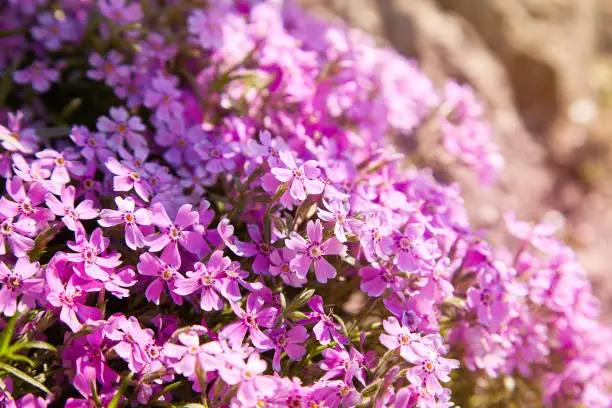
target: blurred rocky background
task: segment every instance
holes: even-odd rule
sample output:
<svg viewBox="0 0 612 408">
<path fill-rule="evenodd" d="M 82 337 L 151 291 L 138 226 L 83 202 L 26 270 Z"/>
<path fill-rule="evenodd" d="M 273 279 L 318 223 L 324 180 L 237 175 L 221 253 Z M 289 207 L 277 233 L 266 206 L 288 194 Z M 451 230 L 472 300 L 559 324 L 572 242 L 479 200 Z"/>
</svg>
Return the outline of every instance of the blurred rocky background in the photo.
<svg viewBox="0 0 612 408">
<path fill-rule="evenodd" d="M 456 170 L 451 176 L 461 183 L 474 225 L 500 227 L 502 212 L 513 209 L 521 219 L 537 221 L 544 218 L 565 219 L 563 235 L 577 250 L 586 269 L 591 276 L 607 316 L 612 322 L 612 269 L 608 265 L 608 256 L 612 255 L 612 0 L 301 0 L 302 4 L 315 13 L 330 18 L 342 18 L 352 26 L 363 29 L 407 56 L 417 58 L 422 68 L 440 84 L 448 77 L 472 84 L 487 105 L 489 119 L 495 129 L 495 137 L 507 165 L 500 180 L 491 188 L 482 188 L 470 178 L 475 177 L 467 171 Z M 499 231 L 493 238 L 502 239 Z"/>
</svg>

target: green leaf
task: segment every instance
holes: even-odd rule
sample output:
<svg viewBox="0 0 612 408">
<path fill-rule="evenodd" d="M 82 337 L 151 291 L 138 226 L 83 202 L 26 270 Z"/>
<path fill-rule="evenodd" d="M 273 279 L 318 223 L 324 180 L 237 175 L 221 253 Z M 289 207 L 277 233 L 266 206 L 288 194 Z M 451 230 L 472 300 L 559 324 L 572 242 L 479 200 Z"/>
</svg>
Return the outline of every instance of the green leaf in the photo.
<svg viewBox="0 0 612 408">
<path fill-rule="evenodd" d="M 9 352 L 3 357 L 6 359 L 11 361 L 15 361 L 24 362 L 30 366 L 30 367 L 34 367 L 35 366 L 35 362 L 31 359 L 25 356 L 16 354 L 13 354 Z"/>
<path fill-rule="evenodd" d="M 17 321 L 21 315 L 20 313 L 17 313 L 13 316 L 12 316 L 7 325 L 0 333 L 0 357 L 4 355 L 8 352 L 9 346 L 15 330 L 15 326 Z"/>
<path fill-rule="evenodd" d="M 101 408 L 102 404 L 100 400 L 99 395 L 97 391 L 97 387 L 95 381 L 96 380 L 91 380 L 90 383 L 91 393 L 94 404 L 96 408 Z"/>
<path fill-rule="evenodd" d="M 10 353 L 14 353 L 20 350 L 25 349 L 41 349 L 55 352 L 58 350 L 50 344 L 40 341 L 32 341 L 30 342 L 18 342 L 9 347 L 8 352 Z"/>
<path fill-rule="evenodd" d="M 129 373 L 123 380 L 121 383 L 119 388 L 111 400 L 107 407 L 108 408 L 117 408 L 122 396 L 123 396 L 134 374 L 135 373 Z"/>
<path fill-rule="evenodd" d="M 0 362 L 0 370 L 3 370 L 12 375 L 18 378 L 43 391 L 48 394 L 51 394 L 51 391 L 43 384 L 29 375 L 18 369 L 7 364 Z"/>
</svg>

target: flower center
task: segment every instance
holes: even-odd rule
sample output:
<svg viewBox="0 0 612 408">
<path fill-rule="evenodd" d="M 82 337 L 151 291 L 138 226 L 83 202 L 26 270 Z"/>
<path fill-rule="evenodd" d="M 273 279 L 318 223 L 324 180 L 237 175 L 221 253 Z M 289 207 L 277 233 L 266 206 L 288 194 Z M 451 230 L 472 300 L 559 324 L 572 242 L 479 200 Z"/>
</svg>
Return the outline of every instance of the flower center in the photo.
<svg viewBox="0 0 612 408">
<path fill-rule="evenodd" d="M 284 273 L 288 273 L 290 272 L 290 268 L 288 264 L 283 264 L 280 269 Z"/>
<path fill-rule="evenodd" d="M 93 147 L 96 147 L 97 145 L 97 141 L 93 138 L 89 138 L 88 140 L 88 144 Z"/>
<path fill-rule="evenodd" d="M 94 181 L 90 179 L 88 179 L 84 181 L 84 186 L 88 189 L 92 189 L 94 186 Z"/>
<path fill-rule="evenodd" d="M 56 165 L 60 166 L 64 166 L 65 164 L 65 160 L 64 158 L 60 156 L 61 157 L 57 157 L 55 161 Z"/>
<path fill-rule="evenodd" d="M 310 257 L 314 259 L 319 259 L 324 253 L 319 243 L 314 243 L 309 247 L 308 252 Z"/>
<path fill-rule="evenodd" d="M 303 178 L 303 174 L 301 170 L 297 169 L 295 170 L 293 170 L 293 174 L 295 178 Z"/>
<path fill-rule="evenodd" d="M 248 379 L 251 379 L 256 376 L 250 371 L 245 371 L 244 373 L 244 377 Z"/>
<path fill-rule="evenodd" d="M 405 237 L 401 237 L 399 240 L 399 247 L 402 249 L 409 249 L 411 245 L 411 241 L 409 238 Z"/>
<path fill-rule="evenodd" d="M 88 248 L 83 251 L 83 256 L 87 262 L 93 262 L 95 259 L 97 254 L 95 250 L 91 248 Z"/>
<path fill-rule="evenodd" d="M 117 127 L 118 132 L 123 133 L 125 133 L 128 129 L 128 127 L 123 123 L 119 123 Z"/>
<path fill-rule="evenodd" d="M 7 282 L 8 286 L 12 289 L 16 289 L 20 287 L 22 282 L 22 278 L 16 275 L 11 275 L 7 280 Z"/>
<path fill-rule="evenodd" d="M 399 339 L 402 344 L 406 345 L 410 343 L 410 339 L 408 335 L 404 334 L 403 334 L 399 336 Z"/>
<path fill-rule="evenodd" d="M 167 281 L 171 279 L 173 276 L 173 272 L 170 268 L 166 268 L 162 273 L 161 275 L 162 279 Z"/>
<path fill-rule="evenodd" d="M 221 155 L 220 151 L 216 149 L 212 149 L 210 153 L 211 158 L 219 158 Z"/>
<path fill-rule="evenodd" d="M 266 243 L 263 243 L 259 245 L 259 250 L 264 254 L 266 254 L 270 253 L 271 247 L 270 249 L 270 245 Z"/>
<path fill-rule="evenodd" d="M 188 347 L 188 352 L 192 354 L 197 354 L 199 350 L 199 347 L 193 345 Z"/>
<path fill-rule="evenodd" d="M 214 281 L 212 277 L 208 275 L 204 275 L 201 280 L 203 285 L 206 286 L 210 286 L 212 285 Z"/>
<path fill-rule="evenodd" d="M 426 362 L 425 362 L 423 366 L 426 371 L 430 373 L 432 373 L 433 372 L 435 367 L 433 363 L 434 362 L 428 361 Z"/>
<path fill-rule="evenodd" d="M 175 227 L 172 227 L 169 232 L 170 238 L 174 240 L 178 240 L 180 237 L 180 233 L 181 231 Z"/>
<path fill-rule="evenodd" d="M 30 202 L 26 201 L 21 204 L 21 209 L 22 213 L 26 214 L 30 214 L 35 211 L 34 210 L 34 209 Z"/>
<path fill-rule="evenodd" d="M 20 140 L 21 137 L 19 132 L 11 132 L 10 136 L 17 140 Z"/>
<path fill-rule="evenodd" d="M 285 336 L 284 335 L 280 335 L 282 336 L 279 336 L 277 341 L 279 345 L 283 346 L 287 344 L 287 340 Z"/>
<path fill-rule="evenodd" d="M 114 70 L 114 66 L 110 63 L 108 63 L 104 65 L 104 70 L 108 73 L 113 72 Z"/>
<path fill-rule="evenodd" d="M 5 235 L 11 235 L 13 231 L 13 229 L 12 225 L 9 221 L 5 221 L 7 222 L 2 223 L 0 227 L 0 231 Z"/>
<path fill-rule="evenodd" d="M 124 216 L 125 221 L 128 223 L 133 223 L 135 219 L 134 215 L 131 213 L 126 213 Z"/>
<path fill-rule="evenodd" d="M 269 155 L 274 157 L 277 158 L 279 157 L 279 152 L 275 149 L 271 147 L 268 148 Z"/>
<path fill-rule="evenodd" d="M 250 314 L 249 314 L 245 316 L 245 320 L 248 325 L 256 327 L 256 321 L 254 316 Z"/>
<path fill-rule="evenodd" d="M 340 387 L 339 392 L 340 396 L 345 397 L 346 397 L 350 394 L 350 390 L 351 391 L 349 387 L 345 385 L 344 385 Z"/>
<path fill-rule="evenodd" d="M 130 175 L 130 176 L 133 180 L 138 181 L 140 180 L 140 176 L 138 172 L 132 172 Z"/>
</svg>

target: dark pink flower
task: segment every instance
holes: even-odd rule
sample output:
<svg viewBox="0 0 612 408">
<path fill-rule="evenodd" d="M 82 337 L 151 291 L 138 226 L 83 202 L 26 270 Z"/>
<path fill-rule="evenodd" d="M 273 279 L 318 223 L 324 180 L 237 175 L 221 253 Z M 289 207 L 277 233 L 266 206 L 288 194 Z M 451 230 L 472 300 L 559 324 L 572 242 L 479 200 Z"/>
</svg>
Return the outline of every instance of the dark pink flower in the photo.
<svg viewBox="0 0 612 408">
<path fill-rule="evenodd" d="M 105 164 L 108 169 L 115 175 L 113 179 L 113 187 L 115 191 L 126 192 L 134 189 L 138 196 L 144 200 L 145 202 L 148 201 L 151 194 L 151 187 L 148 182 L 142 179 L 140 173 L 135 170 L 127 168 L 114 158 L 110 158 Z"/>
<path fill-rule="evenodd" d="M 75 207 L 75 188 L 72 186 L 63 186 L 60 196 L 61 200 L 60 202 L 53 194 L 48 193 L 45 201 L 50 210 L 56 215 L 62 217 L 62 221 L 69 230 L 76 232 L 83 232 L 84 230 L 80 220 L 87 220 L 96 218 L 98 215 L 98 210 L 94 208 L 92 200 L 84 200 Z"/>
<path fill-rule="evenodd" d="M 276 321 L 278 310 L 272 307 L 263 308 L 264 302 L 263 298 L 256 294 L 252 294 L 247 297 L 246 310 L 244 310 L 234 302 L 230 301 L 231 308 L 240 320 L 238 322 L 232 323 L 224 327 L 221 332 L 230 345 L 241 345 L 247 332 L 249 332 L 251 340 L 254 346 L 261 350 L 269 350 L 275 346 L 269 337 L 261 331 L 260 326 L 267 328 L 273 327 Z"/>
<path fill-rule="evenodd" d="M 212 268 L 209 271 L 204 264 L 197 262 L 194 266 L 194 271 L 186 272 L 187 278 L 181 279 L 176 282 L 176 293 L 185 296 L 195 292 L 200 291 L 200 306 L 204 311 L 221 310 L 224 304 L 219 295 L 222 289 L 222 279 L 224 276 L 221 272 L 220 268 Z M 210 258 L 214 264 L 218 258 L 216 255 L 214 260 Z M 215 252 L 217 255 L 220 251 Z"/>
<path fill-rule="evenodd" d="M 147 244 L 151 252 L 158 252 L 163 250 L 161 259 L 169 264 L 178 267 L 181 265 L 181 258 L 178 244 L 190 252 L 202 256 L 205 251 L 208 247 L 201 234 L 197 231 L 191 230 L 198 222 L 199 216 L 198 212 L 191 210 L 192 206 L 188 204 L 182 205 L 178 211 L 174 222 L 171 221 L 163 205 L 156 203 L 152 207 L 152 216 L 151 220 L 153 224 L 160 228 L 160 234 L 149 237 Z"/>
<path fill-rule="evenodd" d="M 30 263 L 27 258 L 19 258 L 14 266 L 12 270 L 3 262 L 0 262 L 0 311 L 7 316 L 12 316 L 18 311 L 23 311 L 27 308 L 31 308 L 35 307 L 35 299 L 42 294 L 44 287 L 43 279 L 37 278 L 36 276 L 40 270 L 40 265 L 38 262 Z M 18 302 L 19 296 L 21 298 Z"/>
<path fill-rule="evenodd" d="M 45 188 L 39 183 L 32 183 L 26 192 L 23 181 L 19 177 L 15 177 L 6 180 L 6 191 L 13 201 L 3 197 L 0 198 L 0 213 L 5 216 L 11 218 L 17 217 L 22 218 L 30 218 L 38 222 L 50 221 L 55 218 L 49 209 L 38 206 L 43 202 L 47 193 Z"/>
<path fill-rule="evenodd" d="M 109 239 L 104 237 L 101 228 L 98 228 L 92 232 L 89 242 L 85 234 L 78 234 L 76 242 L 67 242 L 68 247 L 76 252 L 66 254 L 66 259 L 74 263 L 83 263 L 86 275 L 93 279 L 104 281 L 108 280 L 113 270 L 121 264 L 120 257 L 120 253 L 104 254 L 109 244 Z"/>
<path fill-rule="evenodd" d="M 0 255 L 6 255 L 6 243 L 9 247 L 15 257 L 25 257 L 26 253 L 34 247 L 34 240 L 27 236 L 32 236 L 37 232 L 36 223 L 33 219 L 27 218 L 23 218 L 16 222 L 11 218 L 7 218 L 0 214 Z"/>
<path fill-rule="evenodd" d="M 303 344 L 309 336 L 304 326 L 298 325 L 289 330 L 284 326 L 278 329 L 273 330 L 267 333 L 273 342 L 275 351 L 273 358 L 273 367 L 277 372 L 281 372 L 281 355 L 283 351 L 292 361 L 300 361 L 307 351 Z"/>
</svg>

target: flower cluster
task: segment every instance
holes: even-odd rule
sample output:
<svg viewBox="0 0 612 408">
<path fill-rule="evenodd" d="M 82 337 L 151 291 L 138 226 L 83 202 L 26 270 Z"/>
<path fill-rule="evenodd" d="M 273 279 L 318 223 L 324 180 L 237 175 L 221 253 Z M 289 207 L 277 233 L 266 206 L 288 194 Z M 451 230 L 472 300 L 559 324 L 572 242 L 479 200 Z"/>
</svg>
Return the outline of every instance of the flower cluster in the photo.
<svg viewBox="0 0 612 408">
<path fill-rule="evenodd" d="M 501 162 L 481 117 L 482 108 L 469 88 L 451 82 L 440 93 L 416 65 L 390 50 L 378 48 L 365 34 L 314 19 L 289 1 L 266 0 L 174 1 L 97 0 L 9 0 L 0 4 L 0 103 L 2 116 L 0 162 L 0 345 L 0 405 L 10 407 L 198 407 L 432 407 L 469 406 L 490 397 L 502 405 L 608 407 L 612 392 L 612 331 L 599 322 L 599 310 L 588 281 L 572 250 L 554 237 L 555 228 L 506 219 L 509 232 L 518 239 L 517 249 L 494 249 L 469 224 L 458 186 L 437 182 L 428 169 L 405 169 L 412 157 L 395 153 L 389 141 L 398 134 L 411 138 L 420 127 L 435 121 L 445 149 L 478 172 L 482 181 L 491 182 Z"/>
</svg>

